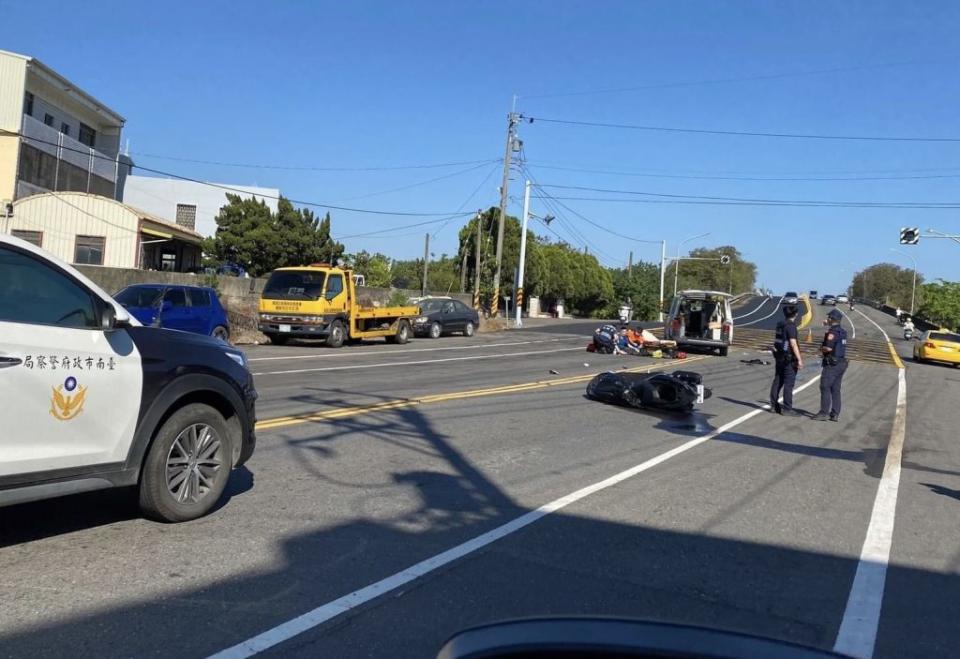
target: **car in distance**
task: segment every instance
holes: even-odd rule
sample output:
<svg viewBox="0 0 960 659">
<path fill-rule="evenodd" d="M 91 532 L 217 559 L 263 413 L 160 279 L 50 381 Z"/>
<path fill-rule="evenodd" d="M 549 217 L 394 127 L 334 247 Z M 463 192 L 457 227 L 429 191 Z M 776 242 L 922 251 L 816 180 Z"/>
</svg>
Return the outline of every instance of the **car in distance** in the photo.
<svg viewBox="0 0 960 659">
<path fill-rule="evenodd" d="M 0 507 L 110 487 L 137 487 L 141 510 L 151 518 L 171 522 L 191 520 L 210 512 L 223 493 L 232 470 L 247 461 L 255 449 L 255 386 L 244 354 L 223 342 L 206 336 L 143 326 L 128 311 L 77 270 L 27 242 L 0 233 L 0 388 L 5 394 L 0 419 L 3 430 L 0 457 Z"/>
<path fill-rule="evenodd" d="M 813 300 L 817 299 L 818 295 L 818 291 L 814 290 L 810 290 L 809 293 L 809 298 Z"/>
<path fill-rule="evenodd" d="M 820 306 L 829 305 L 836 305 L 836 297 L 831 294 L 824 294 L 820 301 Z"/>
<path fill-rule="evenodd" d="M 849 297 L 845 294 L 841 294 L 837 295 L 835 300 L 835 304 L 845 304 L 849 302 Z"/>
<path fill-rule="evenodd" d="M 798 293 L 792 291 L 788 291 L 783 298 L 782 303 L 786 305 L 795 305 L 799 303 L 799 298 Z"/>
<path fill-rule="evenodd" d="M 227 341 L 230 335 L 230 324 L 226 313 L 214 289 L 206 287 L 156 284 L 138 284 L 126 287 L 116 295 L 115 299 L 143 325 L 154 326 L 212 336 Z"/>
<path fill-rule="evenodd" d="M 414 319 L 413 327 L 415 336 L 428 336 L 435 339 L 444 334 L 455 332 L 462 332 L 465 337 L 473 336 L 479 324 L 479 315 L 477 311 L 467 306 L 458 300 L 451 298 L 436 297 L 438 298 L 425 298 L 420 301 L 420 315 Z"/>
<path fill-rule="evenodd" d="M 960 334 L 943 331 L 929 330 L 921 336 L 920 341 L 915 344 L 913 350 L 913 359 L 917 362 L 933 361 L 953 364 L 960 367 Z"/>
</svg>

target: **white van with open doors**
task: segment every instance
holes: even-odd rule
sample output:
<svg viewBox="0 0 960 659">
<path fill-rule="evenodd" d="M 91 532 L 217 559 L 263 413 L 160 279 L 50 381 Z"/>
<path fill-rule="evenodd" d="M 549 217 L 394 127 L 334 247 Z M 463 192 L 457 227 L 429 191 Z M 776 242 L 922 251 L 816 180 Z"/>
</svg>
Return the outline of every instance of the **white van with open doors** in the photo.
<svg viewBox="0 0 960 659">
<path fill-rule="evenodd" d="M 688 290 L 680 292 L 673 298 L 664 331 L 666 338 L 676 341 L 679 347 L 710 349 L 716 349 L 721 356 L 726 356 L 733 339 L 733 317 L 731 307 L 731 295 L 723 292 L 698 290 Z"/>
</svg>

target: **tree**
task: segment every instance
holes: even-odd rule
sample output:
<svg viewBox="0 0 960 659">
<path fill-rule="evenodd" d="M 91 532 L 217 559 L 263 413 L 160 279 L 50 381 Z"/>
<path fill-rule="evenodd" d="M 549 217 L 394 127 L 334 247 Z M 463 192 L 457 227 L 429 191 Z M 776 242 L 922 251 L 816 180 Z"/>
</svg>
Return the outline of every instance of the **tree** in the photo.
<svg viewBox="0 0 960 659">
<path fill-rule="evenodd" d="M 364 250 L 347 258 L 356 273 L 364 275 L 366 286 L 386 288 L 391 286 L 391 263 L 388 257 L 380 253 L 370 254 Z"/>
<path fill-rule="evenodd" d="M 633 315 L 636 320 L 650 320 L 656 318 L 659 308 L 659 265 L 653 263 L 637 262 L 629 272 L 626 268 L 611 270 L 614 292 L 614 303 L 607 311 L 607 315 L 614 317 L 618 313 L 620 304 L 629 300 L 633 306 Z"/>
<path fill-rule="evenodd" d="M 923 303 L 918 312 L 919 316 L 929 321 L 956 331 L 960 331 L 960 282 L 950 282 L 939 279 L 937 283 L 926 284 L 922 286 L 922 295 Z"/>
<path fill-rule="evenodd" d="M 530 293 L 540 295 L 547 308 L 561 299 L 565 302 L 567 310 L 577 315 L 590 316 L 604 315 L 615 300 L 613 280 L 611 273 L 600 265 L 595 256 L 587 254 L 573 248 L 565 243 L 550 243 L 545 241 L 537 245 L 540 262 L 538 280 L 531 282 Z M 528 243 L 528 255 L 531 250 Z"/>
<path fill-rule="evenodd" d="M 666 273 L 666 282 L 671 286 L 677 267 L 679 267 L 678 290 L 691 289 L 702 289 L 729 292 L 736 294 L 753 290 L 755 285 L 757 268 L 755 264 L 744 259 L 741 253 L 734 247 L 729 245 L 713 248 L 700 248 L 690 251 L 690 257 L 709 260 L 687 260 L 672 263 Z M 730 258 L 729 264 L 723 264 L 720 260 L 724 255 Z"/>
<path fill-rule="evenodd" d="M 272 213 L 262 200 L 227 194 L 227 204 L 221 208 L 216 218 L 218 228 L 214 237 L 205 243 L 205 249 L 216 261 L 227 261 L 240 264 L 253 276 L 259 276 L 276 268 L 291 265 L 303 265 L 320 261 L 335 262 L 343 253 L 343 246 L 331 238 L 331 219 L 328 212 L 321 221 L 310 209 L 297 209 L 284 197 L 279 200 L 277 214 Z"/>
<path fill-rule="evenodd" d="M 869 266 L 865 270 L 855 273 L 848 292 L 853 295 L 878 301 L 883 304 L 909 309 L 910 305 L 913 286 L 913 269 L 903 268 L 891 263 L 880 263 Z M 925 287 L 921 286 L 923 279 L 921 274 L 917 272 L 917 285 L 915 306 L 921 306 Z"/>
</svg>

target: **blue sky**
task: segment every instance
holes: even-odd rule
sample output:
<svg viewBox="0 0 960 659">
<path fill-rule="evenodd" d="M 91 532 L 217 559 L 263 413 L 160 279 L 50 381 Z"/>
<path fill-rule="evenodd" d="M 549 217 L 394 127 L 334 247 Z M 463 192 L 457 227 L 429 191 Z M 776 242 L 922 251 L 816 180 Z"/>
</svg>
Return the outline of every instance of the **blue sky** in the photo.
<svg viewBox="0 0 960 659">
<path fill-rule="evenodd" d="M 960 4 L 953 2 L 578 2 L 530 0 L 526 2 L 45 2 L 0 0 L 6 25 L 0 48 L 36 56 L 123 114 L 134 160 L 141 165 L 214 181 L 275 186 L 294 199 L 389 211 L 444 212 L 495 205 L 500 174 L 492 160 L 502 157 L 505 121 L 513 93 L 519 94 L 519 110 L 533 117 L 686 128 L 823 134 L 960 137 L 958 80 Z M 960 143 L 868 142 L 782 139 L 632 131 L 534 122 L 520 127 L 529 169 L 542 184 L 700 196 L 874 202 L 948 202 L 960 200 Z M 845 286 L 853 270 L 878 261 L 910 262 L 891 252 L 901 225 L 960 232 L 957 210 L 768 207 L 605 202 L 564 200 L 572 210 L 619 233 L 668 242 L 669 249 L 688 236 L 708 231 L 712 234 L 685 247 L 732 243 L 759 266 L 759 283 L 777 289 L 835 291 Z M 554 228 L 575 245 L 574 226 L 608 265 L 623 265 L 631 248 L 637 259 L 657 260 L 660 246 L 632 243 L 594 228 L 568 210 Z M 959 244 L 926 239 L 910 251 L 928 278 L 958 279 Z M 408 258 L 422 253 L 423 233 L 441 228 L 436 225 L 346 241 L 349 250 L 368 249 Z M 479 161 L 445 168 L 352 172 L 301 171 L 204 165 L 155 156 L 298 167 L 371 167 Z M 343 236 L 397 227 L 431 219 L 333 212 L 334 234 Z M 938 176 L 897 180 L 763 181 L 667 178 L 663 176 L 721 176 L 747 178 L 838 178 Z M 453 220 L 435 235 L 434 253 L 455 253 L 460 220 Z M 598 197 L 606 194 L 547 187 L 555 197 Z M 521 174 L 512 181 L 512 213 L 520 215 Z M 626 175 L 549 169 L 555 166 L 630 173 Z M 395 192 L 378 193 L 448 175 L 445 179 Z M 534 200 L 533 213 L 550 213 L 541 200 Z M 635 87 L 647 88 L 609 93 L 579 93 Z"/>
</svg>

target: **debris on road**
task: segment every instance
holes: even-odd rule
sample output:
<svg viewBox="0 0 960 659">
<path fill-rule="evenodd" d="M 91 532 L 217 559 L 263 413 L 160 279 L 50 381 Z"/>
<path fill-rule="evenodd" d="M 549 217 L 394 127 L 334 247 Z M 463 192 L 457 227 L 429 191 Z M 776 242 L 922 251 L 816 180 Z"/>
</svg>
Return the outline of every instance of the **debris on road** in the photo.
<svg viewBox="0 0 960 659">
<path fill-rule="evenodd" d="M 549 372 L 550 374 L 555 375 L 559 375 L 559 371 L 555 369 L 550 369 Z"/>
<path fill-rule="evenodd" d="M 770 361 L 764 360 L 757 358 L 753 358 L 751 359 L 740 359 L 741 363 L 753 365 L 770 365 L 771 363 Z"/>
</svg>

